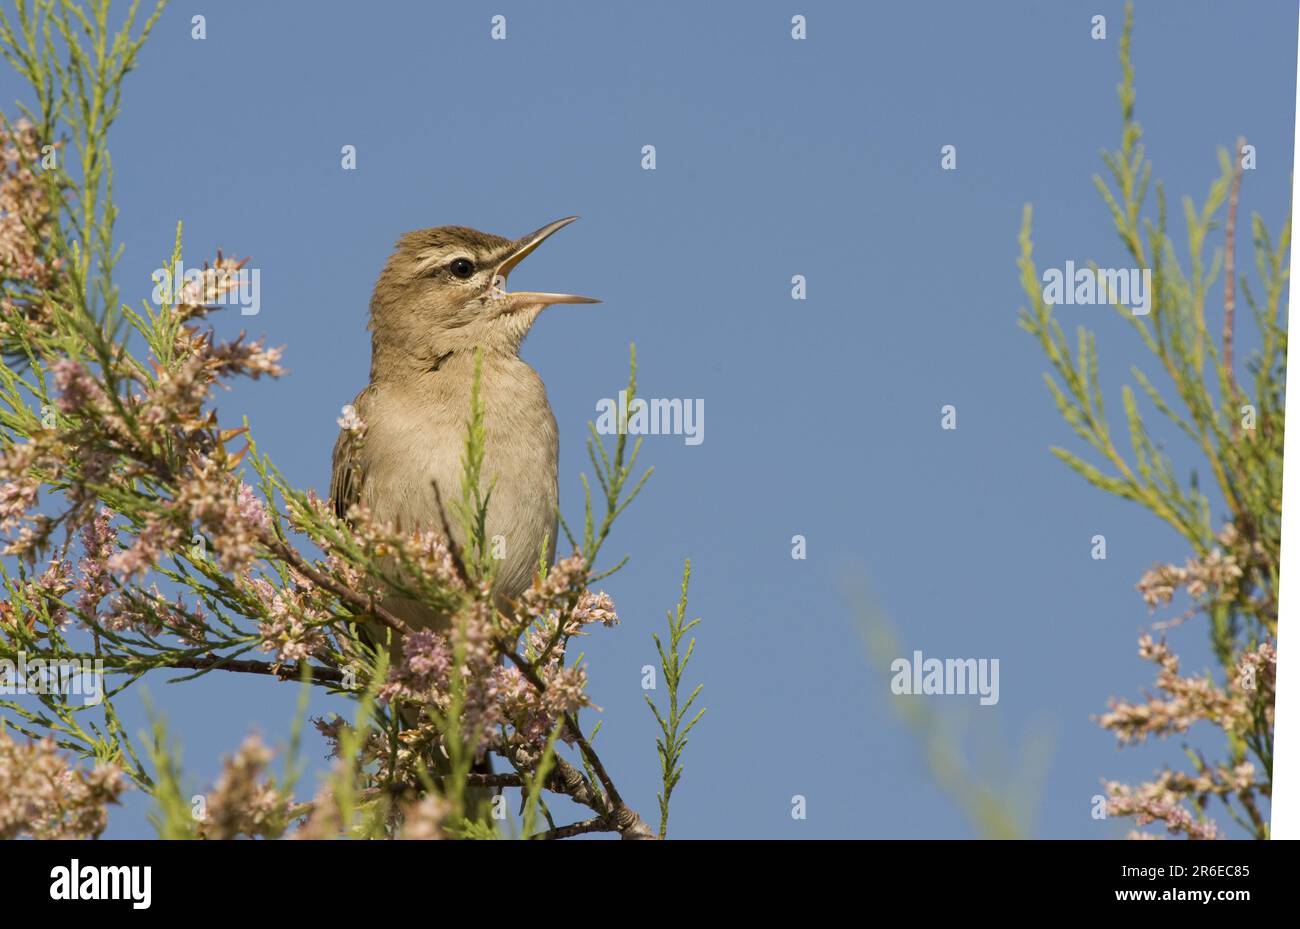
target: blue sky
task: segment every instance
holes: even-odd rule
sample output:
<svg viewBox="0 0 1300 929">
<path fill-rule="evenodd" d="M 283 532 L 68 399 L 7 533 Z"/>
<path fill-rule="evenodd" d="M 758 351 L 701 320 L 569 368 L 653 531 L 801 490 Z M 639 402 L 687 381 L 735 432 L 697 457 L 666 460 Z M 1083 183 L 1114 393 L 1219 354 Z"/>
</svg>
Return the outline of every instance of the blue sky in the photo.
<svg viewBox="0 0 1300 929">
<path fill-rule="evenodd" d="M 226 336 L 245 326 L 286 348 L 287 380 L 240 387 L 220 398 L 225 422 L 249 416 L 261 446 L 298 485 L 327 488 L 336 417 L 368 377 L 366 308 L 375 277 L 399 232 L 452 222 L 515 237 L 563 215 L 582 215 L 519 268 L 511 286 L 599 295 L 604 304 L 548 309 L 522 351 L 545 380 L 561 431 L 561 508 L 578 520 L 586 422 L 626 381 L 628 343 L 637 343 L 643 396 L 704 399 L 707 438 L 695 447 L 674 436 L 648 437 L 641 457 L 656 473 L 605 549 L 632 562 L 607 583 L 624 623 L 587 638 L 592 697 L 605 711 L 598 747 L 631 806 L 653 814 L 658 777 L 653 727 L 639 684 L 688 556 L 694 564 L 690 613 L 702 617 L 691 674 L 709 711 L 688 746 L 671 828 L 676 837 L 962 837 L 974 834 L 962 811 L 933 784 L 923 747 L 895 715 L 888 677 L 870 665 L 845 586 L 868 583 L 907 654 L 1000 658 L 1001 702 L 986 708 L 965 697 L 933 698 L 983 772 L 1016 766 L 1009 753 L 1031 730 L 1051 733 L 1051 751 L 1032 832 L 1045 837 L 1121 836 L 1128 827 L 1088 816 L 1101 777 L 1137 781 L 1181 755 L 1178 742 L 1122 751 L 1090 719 L 1113 696 L 1139 696 L 1153 677 L 1136 655 L 1136 636 L 1152 622 L 1133 585 L 1154 561 L 1183 561 L 1186 548 L 1150 514 L 1091 489 L 1049 454 L 1051 444 L 1077 447 L 1041 382 L 1045 358 L 1018 326 L 1017 235 L 1023 204 L 1034 203 L 1039 265 L 1129 266 L 1091 179 L 1119 138 L 1119 3 L 696 4 L 494 3 L 172 3 L 142 54 L 113 137 L 124 299 L 143 300 L 181 219 L 191 264 L 223 248 L 261 268 L 261 315 L 215 317 Z M 1260 153 L 1241 200 L 1276 232 L 1290 204 L 1296 3 L 1138 3 L 1134 44 L 1139 113 L 1149 156 L 1171 196 L 1202 196 L 1219 170 L 1215 150 L 1244 134 Z M 293 685 L 213 674 L 194 685 L 147 684 L 184 745 L 186 767 L 201 787 L 249 730 L 283 740 L 298 696 Z M 1112 410 L 1142 346 L 1104 307 L 1060 307 L 1062 325 L 1095 327 Z M 1192 621 L 1172 633 L 1187 671 L 1209 666 L 1203 626 Z M 112 824 L 110 836 L 151 835 L 139 797 Z M 940 146 L 957 146 L 958 170 L 939 170 Z M 958 430 L 938 428 L 943 404 L 958 407 Z M 1108 537 L 1107 561 L 1088 557 L 1094 533 Z M 808 39 L 790 39 L 792 14 L 808 16 Z M 508 39 L 490 40 L 489 18 L 507 16 Z M 207 40 L 190 39 L 190 16 L 207 16 Z M 807 301 L 790 300 L 793 274 L 807 276 Z M 340 169 L 341 146 L 357 146 L 357 171 Z M 1109 38 L 1090 39 L 1090 18 L 1106 15 Z M 122 708 L 135 729 L 145 718 L 134 696 Z M 792 535 L 807 537 L 807 560 L 790 558 Z M 794 794 L 807 797 L 807 820 L 790 818 Z M 645 144 L 657 146 L 657 170 L 640 168 Z M 307 752 L 321 771 L 324 744 L 313 740 Z M 6 70 L 0 100 L 20 94 Z M 314 714 L 344 706 L 316 696 Z"/>
</svg>

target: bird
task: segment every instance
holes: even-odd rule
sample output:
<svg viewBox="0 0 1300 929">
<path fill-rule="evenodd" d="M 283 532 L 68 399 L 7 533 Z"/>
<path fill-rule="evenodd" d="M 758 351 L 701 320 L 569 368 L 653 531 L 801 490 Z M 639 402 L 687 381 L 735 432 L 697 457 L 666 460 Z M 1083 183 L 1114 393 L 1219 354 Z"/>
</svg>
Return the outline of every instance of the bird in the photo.
<svg viewBox="0 0 1300 929">
<path fill-rule="evenodd" d="M 541 312 L 550 305 L 600 303 L 594 298 L 572 294 L 506 290 L 509 273 L 550 236 L 579 218 L 569 215 L 515 240 L 457 225 L 409 231 L 399 237 L 376 282 L 368 311 L 372 346 L 369 382 L 351 404 L 365 431 L 343 427 L 333 450 L 330 496 L 334 512 L 344 520 L 353 504 L 363 504 L 374 521 L 408 532 L 450 532 L 454 544 L 464 547 L 463 530 L 449 506 L 461 497 L 464 449 L 476 364 L 481 364 L 480 389 L 485 431 L 481 484 L 491 487 L 485 537 L 499 541 L 493 592 L 497 597 L 516 598 L 530 586 L 545 553 L 554 562 L 558 516 L 558 428 L 541 376 L 519 356 L 520 346 Z M 412 630 L 448 628 L 450 618 L 426 603 L 389 595 L 382 604 Z M 400 642 L 390 643 L 390 659 L 400 662 Z"/>
</svg>

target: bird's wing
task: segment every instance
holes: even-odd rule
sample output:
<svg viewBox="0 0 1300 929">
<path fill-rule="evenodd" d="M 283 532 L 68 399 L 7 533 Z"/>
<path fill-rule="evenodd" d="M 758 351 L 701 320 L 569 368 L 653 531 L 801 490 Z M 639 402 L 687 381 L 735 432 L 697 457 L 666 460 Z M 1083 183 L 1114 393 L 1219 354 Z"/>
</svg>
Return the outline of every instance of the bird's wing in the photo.
<svg viewBox="0 0 1300 929">
<path fill-rule="evenodd" d="M 340 432 L 333 451 L 330 497 L 334 512 L 341 519 L 346 519 L 351 506 L 360 501 L 364 475 L 359 453 L 359 443 L 356 433 L 344 427 Z M 353 405 L 360 415 L 366 395 L 364 390 L 356 399 Z"/>
</svg>

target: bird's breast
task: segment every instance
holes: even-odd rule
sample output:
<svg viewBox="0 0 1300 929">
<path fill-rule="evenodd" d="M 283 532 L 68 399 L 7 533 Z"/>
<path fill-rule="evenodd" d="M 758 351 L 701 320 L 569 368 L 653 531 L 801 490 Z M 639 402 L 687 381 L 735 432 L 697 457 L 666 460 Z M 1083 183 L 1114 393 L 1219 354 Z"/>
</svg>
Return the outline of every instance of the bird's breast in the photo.
<svg viewBox="0 0 1300 929">
<path fill-rule="evenodd" d="M 481 483 L 484 494 L 490 489 L 487 528 L 493 552 L 499 557 L 498 589 L 513 597 L 529 585 L 544 544 L 554 556 L 558 485 L 558 439 L 556 423 L 540 378 L 521 361 L 517 364 L 527 370 L 485 368 L 481 384 L 486 436 Z M 469 378 L 462 389 L 446 382 L 432 383 L 445 372 L 439 371 L 414 389 L 381 391 L 374 397 L 366 418 L 364 498 L 376 518 L 399 525 L 403 530 L 441 530 L 446 519 L 458 544 L 464 542 L 454 504 L 461 499 L 467 422 L 470 417 Z"/>
</svg>

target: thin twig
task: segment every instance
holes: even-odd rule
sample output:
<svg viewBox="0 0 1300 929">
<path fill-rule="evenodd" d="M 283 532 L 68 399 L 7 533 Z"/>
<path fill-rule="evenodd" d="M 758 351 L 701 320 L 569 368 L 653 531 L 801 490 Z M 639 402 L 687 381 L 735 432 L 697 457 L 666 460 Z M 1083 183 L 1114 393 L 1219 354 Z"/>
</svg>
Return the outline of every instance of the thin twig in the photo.
<svg viewBox="0 0 1300 929">
<path fill-rule="evenodd" d="M 410 631 L 406 623 L 371 597 L 367 597 L 336 581 L 307 562 L 295 549 L 278 539 L 269 538 L 263 540 L 273 553 L 315 584 L 338 597 L 342 600 L 368 613 L 395 631 L 403 635 Z"/>
<path fill-rule="evenodd" d="M 281 663 L 240 659 L 226 659 L 218 656 L 210 658 L 180 658 L 166 661 L 159 669 L 169 668 L 191 670 L 222 670 L 241 673 L 250 673 L 274 676 L 282 680 L 300 679 L 304 666 L 308 669 L 310 682 L 340 684 L 345 680 L 343 671 L 309 663 Z"/>
<path fill-rule="evenodd" d="M 519 774 L 509 773 L 466 772 L 462 777 L 465 786 L 483 788 L 520 788 L 524 786 L 523 778 Z M 423 792 L 424 787 L 421 783 L 396 782 L 382 787 L 370 788 L 373 793 L 384 792 L 396 795 Z M 434 775 L 430 778 L 436 783 L 453 780 L 453 775 Z"/>
<path fill-rule="evenodd" d="M 550 840 L 561 839 L 588 833 L 603 831 L 610 831 L 611 827 L 603 817 L 594 817 L 580 822 L 554 828 L 528 837 L 534 840 Z"/>
<path fill-rule="evenodd" d="M 656 835 L 637 813 L 625 805 L 618 791 L 600 759 L 581 730 L 573 715 L 565 713 L 565 725 L 584 758 L 598 778 L 605 792 L 607 817 L 616 830 L 626 839 L 654 839 Z M 502 648 L 503 653 L 520 671 L 522 675 L 539 693 L 544 693 L 547 687 L 530 664 L 512 649 Z"/>
</svg>

